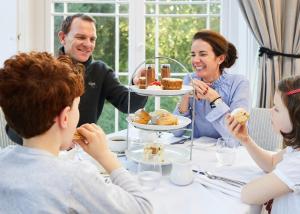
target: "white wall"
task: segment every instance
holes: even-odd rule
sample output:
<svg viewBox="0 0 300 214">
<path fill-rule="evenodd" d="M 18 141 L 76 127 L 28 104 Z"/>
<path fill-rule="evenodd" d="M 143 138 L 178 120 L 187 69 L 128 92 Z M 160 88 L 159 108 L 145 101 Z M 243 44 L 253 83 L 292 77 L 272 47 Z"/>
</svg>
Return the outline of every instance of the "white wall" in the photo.
<svg viewBox="0 0 300 214">
<path fill-rule="evenodd" d="M 0 48 L 1 46 L 0 55 L 0 66 L 2 67 L 4 61 L 8 58 L 15 54 L 17 51 L 17 0 L 11 0 L 7 1 L 2 1 L 1 4 L 0 24 L 1 28 L 0 39 Z"/>
<path fill-rule="evenodd" d="M 0 54 L 0 65 L 2 66 L 4 61 L 8 58 L 17 53 L 17 51 L 27 52 L 30 51 L 44 51 L 48 48 L 45 43 L 46 33 L 47 32 L 45 24 L 45 6 L 50 0 L 10 0 L 8 1 L 3 1 L 1 5 L 0 25 L 2 30 L 0 34 L 0 45 L 1 49 Z"/>
<path fill-rule="evenodd" d="M 20 37 L 19 43 L 18 50 L 27 52 L 30 51 L 46 51 L 45 37 L 46 38 L 45 14 L 45 5 L 47 0 L 18 0 L 19 16 L 18 21 L 19 25 L 18 29 Z"/>
</svg>

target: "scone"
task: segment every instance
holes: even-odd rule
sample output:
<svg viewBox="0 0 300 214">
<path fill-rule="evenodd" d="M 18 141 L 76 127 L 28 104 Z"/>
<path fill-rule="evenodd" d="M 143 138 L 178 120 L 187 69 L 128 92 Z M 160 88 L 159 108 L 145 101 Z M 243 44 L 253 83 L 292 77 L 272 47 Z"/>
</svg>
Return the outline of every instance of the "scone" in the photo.
<svg viewBox="0 0 300 214">
<path fill-rule="evenodd" d="M 157 124 L 157 120 L 159 119 L 162 114 L 169 114 L 169 112 L 167 110 L 163 109 L 159 109 L 155 110 L 156 111 L 150 113 L 151 119 L 151 123 L 153 124 Z"/>
<path fill-rule="evenodd" d="M 162 114 L 157 120 L 157 125 L 178 125 L 178 118 L 172 114 L 170 113 L 166 114 Z"/>
<path fill-rule="evenodd" d="M 140 109 L 136 111 L 133 118 L 133 122 L 139 123 L 142 124 L 148 124 L 149 120 L 150 122 L 151 117 L 148 112 L 147 113 L 144 109 Z"/>
<path fill-rule="evenodd" d="M 245 109 L 241 108 L 238 108 L 234 109 L 231 113 L 231 114 L 239 123 L 243 125 L 244 124 L 246 123 L 250 116 L 250 115 Z"/>
</svg>

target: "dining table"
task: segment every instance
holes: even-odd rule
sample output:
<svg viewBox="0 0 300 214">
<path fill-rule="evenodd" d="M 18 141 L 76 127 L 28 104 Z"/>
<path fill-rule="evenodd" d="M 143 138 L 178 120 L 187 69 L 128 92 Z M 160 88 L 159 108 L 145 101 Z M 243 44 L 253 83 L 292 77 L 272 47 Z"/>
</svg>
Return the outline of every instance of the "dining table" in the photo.
<svg viewBox="0 0 300 214">
<path fill-rule="evenodd" d="M 155 214 L 197 214 L 201 213 L 210 214 L 260 214 L 262 209 L 261 205 L 250 205 L 242 202 L 241 197 L 241 188 L 232 187 L 232 191 L 225 182 L 208 179 L 205 175 L 199 173 L 195 173 L 191 184 L 181 186 L 177 185 L 170 181 L 170 169 L 166 169 L 167 173 L 164 173 L 160 182 L 154 190 L 144 192 L 149 199 L 150 199 L 153 205 Z M 184 141 L 178 144 L 175 143 L 182 138 L 176 138 L 171 133 L 167 133 L 159 136 L 159 141 L 168 144 L 175 142 L 174 147 L 183 148 L 192 152 L 191 159 L 194 171 L 209 172 L 224 177 L 245 182 L 246 183 L 255 178 L 265 173 L 257 166 L 243 146 L 237 147 L 235 162 L 229 166 L 219 166 L 216 156 L 216 139 L 204 137 L 196 139 Z M 135 176 L 137 176 L 136 172 L 137 162 L 125 156 L 120 156 L 120 160 L 129 171 Z M 130 128 L 130 138 L 132 142 L 138 140 L 139 131 L 134 128 Z M 112 136 L 127 136 L 127 130 L 123 130 L 108 135 L 108 138 Z M 143 143 L 140 139 L 139 143 Z"/>
</svg>

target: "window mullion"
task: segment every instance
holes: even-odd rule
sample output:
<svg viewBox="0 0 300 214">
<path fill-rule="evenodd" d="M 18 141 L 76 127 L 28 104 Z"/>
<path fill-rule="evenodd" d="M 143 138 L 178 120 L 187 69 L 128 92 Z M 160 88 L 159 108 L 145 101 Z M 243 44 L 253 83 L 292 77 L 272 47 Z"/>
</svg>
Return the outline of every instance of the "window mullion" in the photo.
<svg viewBox="0 0 300 214">
<path fill-rule="evenodd" d="M 155 57 L 158 57 L 159 55 L 159 23 L 159 0 L 156 0 L 155 11 L 155 43 Z M 160 109 L 160 97 L 155 97 L 155 109 Z M 156 59 L 155 60 L 156 79 L 158 77 L 159 65 L 159 61 L 160 60 Z"/>
<path fill-rule="evenodd" d="M 117 2 L 115 5 L 115 71 L 118 78 L 119 74 L 119 56 L 120 38 L 120 33 L 119 24 L 120 20 L 119 15 L 119 5 Z M 119 113 L 118 109 L 115 108 L 115 127 L 114 131 L 117 132 L 119 129 Z"/>
</svg>

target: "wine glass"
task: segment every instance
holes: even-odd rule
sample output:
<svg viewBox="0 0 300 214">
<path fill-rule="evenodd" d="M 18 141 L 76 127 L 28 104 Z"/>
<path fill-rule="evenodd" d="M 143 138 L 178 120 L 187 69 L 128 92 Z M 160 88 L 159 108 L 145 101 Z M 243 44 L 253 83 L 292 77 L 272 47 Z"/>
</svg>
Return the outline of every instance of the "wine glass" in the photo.
<svg viewBox="0 0 300 214">
<path fill-rule="evenodd" d="M 138 163 L 137 170 L 138 180 L 141 185 L 143 190 L 148 191 L 154 190 L 159 184 L 162 176 L 162 169 L 160 160 L 158 155 L 152 154 L 147 156 L 148 161 L 142 161 Z"/>
</svg>

